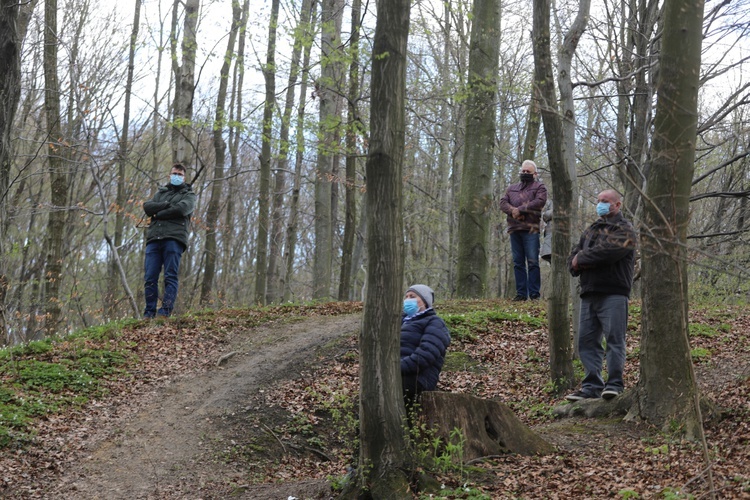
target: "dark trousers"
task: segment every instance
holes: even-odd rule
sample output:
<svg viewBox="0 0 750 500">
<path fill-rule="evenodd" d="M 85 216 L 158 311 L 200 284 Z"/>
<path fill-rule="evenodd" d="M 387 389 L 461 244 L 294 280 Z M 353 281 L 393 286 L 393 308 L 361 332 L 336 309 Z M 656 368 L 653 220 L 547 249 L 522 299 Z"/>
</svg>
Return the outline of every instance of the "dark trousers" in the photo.
<svg viewBox="0 0 750 500">
<path fill-rule="evenodd" d="M 540 243 L 540 236 L 538 232 L 520 231 L 510 233 L 511 250 L 513 259 L 516 290 L 516 295 L 525 298 L 536 298 L 540 296 L 541 276 L 539 263 Z"/>
<path fill-rule="evenodd" d="M 173 310 L 178 290 L 178 276 L 180 261 L 185 248 L 180 242 L 172 239 L 153 241 L 147 244 L 145 256 L 145 274 L 144 278 L 145 300 L 146 304 L 143 317 L 152 318 L 156 315 L 165 316 L 170 316 Z M 164 275 L 164 293 L 161 306 L 157 312 L 158 291 L 158 281 L 163 268 Z"/>
</svg>

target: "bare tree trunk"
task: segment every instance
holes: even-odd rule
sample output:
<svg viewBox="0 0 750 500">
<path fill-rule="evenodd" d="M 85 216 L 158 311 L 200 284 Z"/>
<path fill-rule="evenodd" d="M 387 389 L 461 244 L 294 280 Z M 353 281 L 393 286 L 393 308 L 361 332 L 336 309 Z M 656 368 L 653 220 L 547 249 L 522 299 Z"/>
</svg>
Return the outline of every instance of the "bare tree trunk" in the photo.
<svg viewBox="0 0 750 500">
<path fill-rule="evenodd" d="M 294 89 L 299 76 L 304 34 L 310 21 L 311 7 L 311 0 L 304 0 L 301 6 L 299 23 L 294 42 L 284 108 L 281 122 L 280 137 L 280 148 L 276 171 L 272 212 L 272 226 L 269 257 L 266 302 L 274 302 L 278 300 L 283 300 L 283 291 L 280 290 L 279 269 L 278 261 L 280 257 L 284 235 L 284 227 L 283 206 L 288 165 L 289 147 L 289 134 L 295 95 Z"/>
<path fill-rule="evenodd" d="M 489 220 L 492 201 L 492 185 L 494 160 L 495 126 L 500 37 L 500 0 L 473 0 L 473 20 L 470 46 L 465 155 L 459 203 L 457 293 L 461 298 L 482 298 L 489 287 L 488 277 L 489 257 Z"/>
<path fill-rule="evenodd" d="M 576 201 L 572 199 L 572 183 L 564 155 L 563 132 L 558 112 L 551 58 L 549 25 L 550 9 L 549 0 L 534 0 L 533 17 L 533 35 L 535 79 L 542 100 L 541 111 L 547 145 L 555 208 L 553 216 L 552 261 L 551 290 L 556 291 L 550 296 L 548 308 L 550 351 L 550 375 L 556 391 L 562 392 L 573 385 L 574 381 L 568 315 L 569 294 L 566 259 L 570 249 L 571 205 Z"/>
<path fill-rule="evenodd" d="M 534 160 L 537 146 L 538 138 L 542 121 L 540 109 L 540 102 L 541 98 L 538 85 L 533 85 L 527 120 L 526 132 L 523 147 L 522 160 Z"/>
<path fill-rule="evenodd" d="M 5 258 L 6 252 L 7 231 L 9 226 L 8 210 L 12 154 L 11 133 L 21 93 L 21 63 L 20 58 L 21 48 L 28 24 L 28 20 L 37 0 L 24 5 L 14 0 L 0 0 L 0 72 L 4 75 L 0 80 L 0 330 L 1 342 L 9 343 L 6 313 L 6 299 L 9 289 L 8 266 Z"/>
<path fill-rule="evenodd" d="M 157 59 L 156 76 L 154 85 L 153 104 L 153 109 L 151 119 L 151 130 L 152 134 L 151 147 L 151 168 L 150 172 L 151 186 L 151 192 L 150 197 L 154 196 L 158 188 L 155 181 L 159 166 L 159 145 L 157 138 L 163 136 L 159 132 L 160 108 L 161 99 L 159 94 L 161 79 L 161 73 L 164 52 L 163 43 L 164 29 L 162 19 L 160 14 L 159 47 Z M 171 25 L 172 32 L 176 29 L 176 24 Z M 176 23 L 176 18 L 172 21 Z"/>
<path fill-rule="evenodd" d="M 311 44 L 304 44 L 300 91 L 300 98 L 296 123 L 296 146 L 295 169 L 286 238 L 285 253 L 285 272 L 283 284 L 283 293 L 285 302 L 291 300 L 293 296 L 291 285 L 291 281 L 294 275 L 294 263 L 297 239 L 299 211 L 299 197 L 301 184 L 302 166 L 304 155 L 304 133 L 305 111 L 310 60 Z M 310 12 L 308 16 L 308 23 L 302 25 L 303 30 L 308 36 L 315 31 L 315 20 L 316 0 L 311 0 L 310 5 Z"/>
<path fill-rule="evenodd" d="M 255 294 L 254 303 L 259 304 L 266 304 L 266 293 L 269 217 L 269 208 L 271 165 L 271 149 L 273 117 L 275 105 L 275 58 L 277 23 L 279 7 L 279 0 L 272 0 L 272 4 L 267 51 L 267 57 L 263 72 L 265 83 L 265 96 L 262 131 L 262 142 L 260 160 L 260 170 L 257 241 L 256 246 L 256 269 Z"/>
<path fill-rule="evenodd" d="M 134 69 L 135 51 L 139 31 L 141 0 L 135 0 L 133 23 L 130 41 L 127 76 L 125 88 L 125 100 L 123 114 L 123 124 L 120 137 L 117 159 L 118 165 L 117 190 L 115 205 L 115 223 L 109 274 L 108 289 L 108 300 L 105 301 L 106 317 L 112 318 L 116 312 L 117 282 L 114 276 L 119 275 L 121 267 L 119 260 L 118 249 L 122 246 L 125 221 L 125 206 L 127 202 L 127 196 L 126 187 L 128 183 L 126 176 L 126 164 L 128 160 L 129 145 L 130 109 Z M 127 288 L 127 282 L 120 284 Z M 137 308 L 134 314 L 139 315 Z"/>
<path fill-rule="evenodd" d="M 338 298 L 343 301 L 352 299 L 353 253 L 356 229 L 356 168 L 358 155 L 357 138 L 361 130 L 358 107 L 359 91 L 359 42 L 361 15 L 361 0 L 353 0 L 351 15 L 351 40 L 350 53 L 351 61 L 349 71 L 349 91 L 346 142 L 346 180 L 345 184 L 346 196 L 346 211 Z"/>
<path fill-rule="evenodd" d="M 215 155 L 215 163 L 210 201 L 207 209 L 205 221 L 206 228 L 204 262 L 204 271 L 200 297 L 200 304 L 204 306 L 209 304 L 214 300 L 213 291 L 213 284 L 215 277 L 217 257 L 217 241 L 218 223 L 220 215 L 225 165 L 226 143 L 223 136 L 227 126 L 226 111 L 226 100 L 231 63 L 238 31 L 241 23 L 241 8 L 238 0 L 232 0 L 232 23 L 229 35 L 223 64 L 220 70 L 218 95 L 213 130 L 213 140 Z"/>
<path fill-rule="evenodd" d="M 412 499 L 403 469 L 407 461 L 407 454 L 403 423 L 406 416 L 402 398 L 399 364 L 400 313 L 403 288 L 403 260 L 402 171 L 405 130 L 405 85 L 409 12 L 409 0 L 382 0 L 378 2 L 378 16 L 374 40 L 372 67 L 371 134 L 366 169 L 367 184 L 368 250 L 369 257 L 367 294 L 360 341 L 360 452 L 356 485 L 350 490 L 350 499 L 366 489 L 373 498 Z"/>
<path fill-rule="evenodd" d="M 590 0 L 580 0 L 578 13 L 564 38 L 558 57 L 558 86 L 560 90 L 560 99 L 562 110 L 563 157 L 567 176 L 556 176 L 564 186 L 565 194 L 568 198 L 569 207 L 563 207 L 569 220 L 568 231 L 560 236 L 563 242 L 560 246 L 564 249 L 563 262 L 567 259 L 568 249 L 573 246 L 572 226 L 578 218 L 578 203 L 579 193 L 577 179 L 576 152 L 576 117 L 571 76 L 573 58 L 579 42 L 587 26 L 590 8 Z M 569 329 L 570 319 L 570 302 L 573 306 L 573 349 L 562 349 L 561 355 L 570 355 L 570 360 L 560 359 L 559 363 L 572 363 L 572 359 L 578 352 L 578 329 L 580 309 L 580 299 L 578 291 L 578 280 L 572 280 L 566 265 L 551 268 L 552 290 L 559 290 L 559 287 L 566 287 L 569 293 L 559 297 L 553 297 L 555 304 L 550 303 L 550 308 L 555 308 L 555 321 L 561 321 L 564 316 L 566 321 L 556 325 L 556 337 L 562 342 Z M 555 203 L 553 211 L 553 220 L 559 207 Z M 572 373 L 572 365 L 563 369 L 567 373 Z M 557 390 L 563 391 L 570 387 L 562 387 Z M 571 377 L 570 384 L 575 385 Z M 551 227 L 555 228 L 554 221 Z"/>
<path fill-rule="evenodd" d="M 249 9 L 249 0 L 245 0 L 242 10 L 240 31 L 237 56 L 233 74 L 233 90 L 231 110 L 230 114 L 229 137 L 230 163 L 223 237 L 224 249 L 223 269 L 229 269 L 235 255 L 233 243 L 235 237 L 241 237 L 240 233 L 235 235 L 236 230 L 235 223 L 235 195 L 238 181 L 237 176 L 239 169 L 238 152 L 240 141 L 241 128 L 235 124 L 242 123 L 243 86 L 244 78 L 244 62 L 246 31 Z M 225 293 L 231 282 L 235 281 L 235 275 L 225 271 L 222 275 L 222 293 Z"/>
<path fill-rule="evenodd" d="M 0 209 L 0 219 L 2 235 L 0 239 L 0 252 L 5 242 L 5 235 L 7 228 L 6 210 L 9 197 L 10 171 L 12 163 L 11 132 L 21 92 L 21 65 L 20 56 L 23 39 L 23 34 L 19 32 L 19 25 L 24 14 L 25 6 L 14 0 L 0 0 L 0 66 L 3 76 L 0 80 Z"/>
<path fill-rule="evenodd" d="M 62 137 L 60 122 L 60 100 L 57 67 L 57 0 L 45 0 L 44 63 L 45 87 L 45 109 L 48 137 L 47 151 L 51 185 L 51 207 L 47 227 L 44 298 L 45 302 L 45 329 L 47 336 L 56 334 L 61 315 L 60 296 L 60 289 L 64 256 L 62 252 L 65 229 L 66 206 L 68 201 L 68 179 L 65 171 L 64 158 L 65 142 Z"/>
<path fill-rule="evenodd" d="M 654 425 L 668 428 L 671 422 L 677 422 L 689 438 L 703 437 L 703 433 L 696 382 L 692 364 L 688 336 L 687 228 L 690 216 L 689 203 L 695 156 L 697 121 L 697 105 L 701 56 L 703 3 L 668 0 L 665 5 L 663 43 L 661 52 L 654 134 L 652 145 L 652 166 L 648 176 L 641 234 L 642 254 L 643 300 L 640 370 L 637 403 L 631 410 Z"/>
<path fill-rule="evenodd" d="M 174 105 L 174 114 L 175 126 L 173 127 L 175 139 L 173 143 L 173 162 L 182 164 L 187 167 L 193 164 L 194 155 L 193 132 L 193 109 L 195 86 L 195 61 L 197 46 L 196 30 L 200 5 L 200 0 L 185 0 L 183 36 L 181 48 L 182 52 L 182 64 L 177 66 L 176 55 L 173 55 L 173 70 L 175 74 L 175 81 L 176 87 Z M 176 9 L 179 0 L 176 0 L 174 8 Z M 172 44 L 177 44 L 174 38 Z"/>
<path fill-rule="evenodd" d="M 337 89 L 336 84 L 338 80 L 337 65 L 334 61 L 335 52 L 339 50 L 342 15 L 341 0 L 323 0 L 321 18 L 321 74 L 317 84 L 317 92 L 319 99 L 319 117 L 320 137 L 317 152 L 318 156 L 315 186 L 315 244 L 313 270 L 313 299 L 329 298 L 332 275 L 333 230 L 332 209 L 332 182 L 333 158 L 338 147 L 335 140 L 340 117 L 336 116 Z"/>
<path fill-rule="evenodd" d="M 137 304 L 128 283 L 127 278 L 119 254 L 117 247 L 113 239 L 108 230 L 109 216 L 106 204 L 106 195 L 99 176 L 97 172 L 92 167 L 92 176 L 97 188 L 102 205 L 102 230 L 104 238 L 109 247 L 112 254 L 113 266 L 116 272 L 127 297 L 133 313 L 136 318 L 140 318 L 140 315 Z"/>
<path fill-rule="evenodd" d="M 451 232 L 453 214 L 451 181 L 450 177 L 451 165 L 451 130 L 453 125 L 450 114 L 450 102 L 446 99 L 440 104 L 439 119 L 440 124 L 438 142 L 439 149 L 437 164 L 439 181 L 438 188 L 438 205 L 441 212 L 440 224 L 438 232 L 441 249 L 441 263 L 443 279 L 449 297 L 453 289 L 453 268 Z M 443 52 L 439 69 L 440 79 L 444 94 L 448 94 L 453 77 L 450 64 L 452 44 L 451 32 L 452 22 L 452 0 L 443 2 Z"/>
<path fill-rule="evenodd" d="M 624 59 L 617 64 L 621 77 L 618 81 L 618 111 L 617 130 L 619 174 L 624 186 L 623 208 L 627 216 L 637 225 L 637 209 L 647 174 L 645 161 L 648 150 L 649 128 L 652 122 L 653 82 L 648 81 L 649 76 L 653 74 L 652 63 L 655 57 L 652 53 L 652 38 L 658 17 L 659 9 L 659 2 L 655 0 L 638 0 L 637 5 L 628 4 L 628 22 L 623 28 L 620 40 L 624 48 L 621 52 Z M 635 72 L 635 86 L 629 75 Z M 627 126 L 631 126 L 628 138 Z"/>
</svg>

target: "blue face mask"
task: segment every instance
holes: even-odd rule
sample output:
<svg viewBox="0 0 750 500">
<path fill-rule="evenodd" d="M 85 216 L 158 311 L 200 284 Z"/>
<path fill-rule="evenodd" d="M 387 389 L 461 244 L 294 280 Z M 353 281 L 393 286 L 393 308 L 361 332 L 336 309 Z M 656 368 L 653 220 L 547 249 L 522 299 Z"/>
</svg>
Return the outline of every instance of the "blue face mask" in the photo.
<svg viewBox="0 0 750 500">
<path fill-rule="evenodd" d="M 609 214 L 610 212 L 610 203 L 604 202 L 599 202 L 596 207 L 596 211 L 598 216 L 602 217 Z"/>
<path fill-rule="evenodd" d="M 171 174 L 170 177 L 170 183 L 175 186 L 179 186 L 183 184 L 184 180 L 184 177 L 176 174 Z"/>
<path fill-rule="evenodd" d="M 412 316 L 418 312 L 418 306 L 417 299 L 409 298 L 404 299 L 403 311 L 407 316 Z"/>
</svg>

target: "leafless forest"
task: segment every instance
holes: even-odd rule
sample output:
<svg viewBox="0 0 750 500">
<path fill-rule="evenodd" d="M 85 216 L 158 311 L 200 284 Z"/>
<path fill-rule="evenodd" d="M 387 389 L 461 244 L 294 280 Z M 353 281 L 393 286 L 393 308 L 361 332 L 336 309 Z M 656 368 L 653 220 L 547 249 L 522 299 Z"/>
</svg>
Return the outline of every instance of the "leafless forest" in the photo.
<svg viewBox="0 0 750 500">
<path fill-rule="evenodd" d="M 83 0 L 1 0 L 0 21 L 0 105 L 0 194 L 0 305 L 7 343 L 22 341 L 119 318 L 138 316 L 143 304 L 144 203 L 166 181 L 172 162 L 183 161 L 198 199 L 190 245 L 183 258 L 177 311 L 330 298 L 362 300 L 368 261 L 366 246 L 365 162 L 369 143 L 372 45 L 377 12 L 375 2 L 317 0 L 124 0 L 118 3 Z M 431 284 L 440 298 L 457 296 L 461 207 L 477 206 L 484 219 L 487 272 L 481 295 L 507 297 L 513 278 L 505 221 L 496 204 L 525 157 L 537 160 L 545 183 L 552 183 L 540 112 L 545 100 L 535 91 L 531 1 L 503 0 L 500 5 L 498 65 L 488 82 L 494 110 L 492 160 L 485 171 L 467 170 L 467 122 L 476 85 L 471 86 L 472 2 L 461 0 L 419 1 L 412 2 L 406 80 L 406 136 L 403 172 L 404 280 Z M 624 193 L 627 216 L 644 232 L 653 229 L 641 225 L 651 155 L 663 22 L 663 2 L 648 0 L 604 0 L 592 3 L 562 2 L 552 4 L 550 38 L 554 74 L 571 160 L 567 166 L 574 182 L 573 237 L 594 218 L 595 194 L 610 186 Z M 686 238 L 691 296 L 741 302 L 747 301 L 749 264 L 750 126 L 750 9 L 747 1 L 711 2 L 705 4 L 695 161 Z M 481 182 L 462 198 L 463 173 Z M 17 72 L 5 47 L 20 46 Z M 583 11 L 586 28 L 573 31 Z M 571 52 L 570 36 L 580 36 Z"/>
</svg>

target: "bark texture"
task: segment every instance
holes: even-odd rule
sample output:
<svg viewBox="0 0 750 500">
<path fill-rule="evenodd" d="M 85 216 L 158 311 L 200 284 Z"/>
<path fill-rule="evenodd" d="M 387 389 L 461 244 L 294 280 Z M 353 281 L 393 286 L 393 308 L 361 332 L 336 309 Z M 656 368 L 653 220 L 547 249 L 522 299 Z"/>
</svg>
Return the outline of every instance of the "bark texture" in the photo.
<svg viewBox="0 0 750 500">
<path fill-rule="evenodd" d="M 703 3 L 668 0 L 665 5 L 665 18 L 658 87 L 651 169 L 648 176 L 641 239 L 643 288 L 643 299 L 640 374 L 637 403 L 632 410 L 652 424 L 664 427 L 678 425 L 689 438 L 702 436 L 702 425 L 688 337 L 687 228 L 690 216 L 689 203 L 694 166 L 697 123 L 697 105 L 701 56 Z"/>
<path fill-rule="evenodd" d="M 571 247 L 570 240 L 572 206 L 575 201 L 572 197 L 572 182 L 568 168 L 565 162 L 562 125 L 559 117 L 554 83 L 550 45 L 550 0 L 534 0 L 533 26 L 535 77 L 542 103 L 541 108 L 552 182 L 554 206 L 553 222 L 551 290 L 555 291 L 550 296 L 548 305 L 551 379 L 557 392 L 562 392 L 574 384 L 568 308 L 569 300 L 569 282 L 566 260 Z"/>
<path fill-rule="evenodd" d="M 451 433 L 456 429 L 460 430 L 465 441 L 462 459 L 465 462 L 484 457 L 512 453 L 524 455 L 541 455 L 553 453 L 554 447 L 540 437 L 518 419 L 514 413 L 503 403 L 482 399 L 466 394 L 433 391 L 422 393 L 420 416 L 425 422 L 428 429 L 434 429 L 438 438 L 447 443 L 451 441 Z"/>
<path fill-rule="evenodd" d="M 266 63 L 263 69 L 265 84 L 265 94 L 262 133 L 262 142 L 260 160 L 260 176 L 259 189 L 257 247 L 256 258 L 255 304 L 265 304 L 266 300 L 269 221 L 271 162 L 271 147 L 273 127 L 273 118 L 275 106 L 276 80 L 275 56 L 278 13 L 280 4 L 279 0 L 273 0 L 269 28 Z"/>
<path fill-rule="evenodd" d="M 55 335 L 61 318 L 60 291 L 62 277 L 65 222 L 68 193 L 68 177 L 65 170 L 65 156 L 66 142 L 63 138 L 60 122 L 60 98 L 57 65 L 58 40 L 57 35 L 57 0 L 45 0 L 44 50 L 45 112 L 47 127 L 47 158 L 50 171 L 51 207 L 47 225 L 44 296 L 45 328 L 47 335 Z"/>
<path fill-rule="evenodd" d="M 357 193 L 356 184 L 356 170 L 358 154 L 357 138 L 361 135 L 361 130 L 358 105 L 359 95 L 359 43 L 361 15 L 361 0 L 354 0 L 352 4 L 350 54 L 351 60 L 349 70 L 349 87 L 347 113 L 346 146 L 345 220 L 338 299 L 343 301 L 352 300 L 352 277 L 355 272 L 353 265 L 353 257 L 356 228 L 356 197 Z"/>
<path fill-rule="evenodd" d="M 380 0 L 377 5 L 378 15 L 374 39 L 372 64 L 371 137 L 366 166 L 368 221 L 367 245 L 369 258 L 366 297 L 362 330 L 360 334 L 360 452 L 357 487 L 349 493 L 357 496 L 366 489 L 374 498 L 412 498 L 403 470 L 406 463 L 406 444 L 403 425 L 406 416 L 402 398 L 399 360 L 401 299 L 403 292 L 403 249 L 402 178 L 405 132 L 405 100 L 407 45 L 410 9 L 408 0 Z"/>
<path fill-rule="evenodd" d="M 336 55 L 340 41 L 342 13 L 339 0 L 322 0 L 321 27 L 321 74 L 316 87 L 319 100 L 319 135 L 317 168 L 315 184 L 315 242 L 313 272 L 313 299 L 329 298 L 332 275 L 333 230 L 332 203 L 333 162 L 338 147 L 336 143 L 337 133 L 340 117 L 336 115 L 338 81 Z"/>
<path fill-rule="evenodd" d="M 473 21 L 470 44 L 465 153 L 459 205 L 458 234 L 457 295 L 464 298 L 482 298 L 488 289 L 489 248 L 489 221 L 492 202 L 493 156 L 495 142 L 497 82 L 500 39 L 500 0 L 475 0 L 473 4 Z"/>
<path fill-rule="evenodd" d="M 232 24 L 227 43 L 224 59 L 219 76 L 219 89 L 217 97 L 213 129 L 213 143 L 215 155 L 215 161 L 210 201 L 206 212 L 205 223 L 206 227 L 205 242 L 204 273 L 201 287 L 200 304 L 206 306 L 215 300 L 213 292 L 217 260 L 217 242 L 218 224 L 220 215 L 225 166 L 226 144 L 224 133 L 227 128 L 226 101 L 231 63 L 233 59 L 235 43 L 242 20 L 242 10 L 238 0 L 232 0 Z"/>
</svg>

